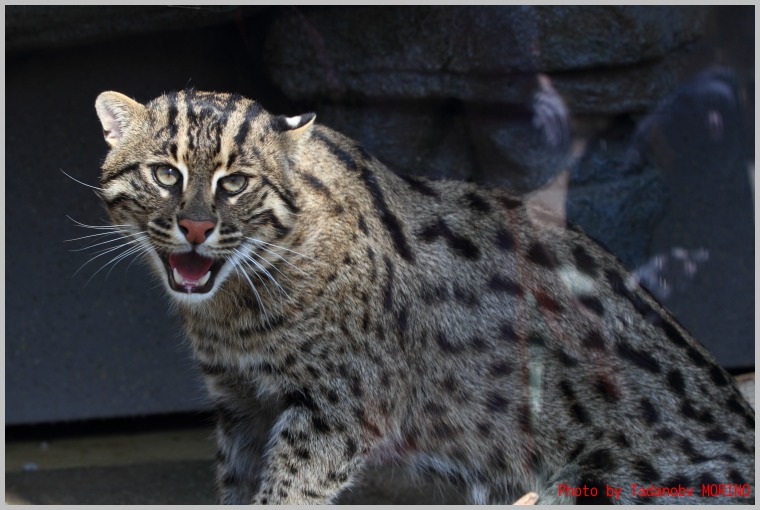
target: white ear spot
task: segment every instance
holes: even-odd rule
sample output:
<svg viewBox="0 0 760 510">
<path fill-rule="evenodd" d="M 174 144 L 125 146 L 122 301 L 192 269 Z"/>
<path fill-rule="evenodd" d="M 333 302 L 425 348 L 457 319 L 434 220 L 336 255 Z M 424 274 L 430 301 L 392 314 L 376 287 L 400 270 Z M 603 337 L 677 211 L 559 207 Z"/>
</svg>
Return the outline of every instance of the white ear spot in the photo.
<svg viewBox="0 0 760 510">
<path fill-rule="evenodd" d="M 309 131 L 314 122 L 316 115 L 313 113 L 308 113 L 297 116 L 291 117 L 280 117 L 286 127 L 285 132 L 289 133 L 292 136 L 299 137 L 303 134 Z"/>
<path fill-rule="evenodd" d="M 290 129 L 294 129 L 300 126 L 300 125 L 302 121 L 302 115 L 297 116 L 284 118 L 287 125 Z"/>
</svg>

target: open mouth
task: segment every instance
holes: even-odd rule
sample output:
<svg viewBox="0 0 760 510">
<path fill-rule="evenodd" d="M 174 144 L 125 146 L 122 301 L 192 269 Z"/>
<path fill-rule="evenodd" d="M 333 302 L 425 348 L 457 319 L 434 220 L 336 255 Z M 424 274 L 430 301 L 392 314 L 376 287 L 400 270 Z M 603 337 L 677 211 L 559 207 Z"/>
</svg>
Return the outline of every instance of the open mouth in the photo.
<svg viewBox="0 0 760 510">
<path fill-rule="evenodd" d="M 218 260 L 200 255 L 194 251 L 186 253 L 174 254 L 161 258 L 167 270 L 169 286 L 177 292 L 201 294 L 209 292 L 213 288 L 216 275 L 223 264 L 224 260 Z"/>
</svg>

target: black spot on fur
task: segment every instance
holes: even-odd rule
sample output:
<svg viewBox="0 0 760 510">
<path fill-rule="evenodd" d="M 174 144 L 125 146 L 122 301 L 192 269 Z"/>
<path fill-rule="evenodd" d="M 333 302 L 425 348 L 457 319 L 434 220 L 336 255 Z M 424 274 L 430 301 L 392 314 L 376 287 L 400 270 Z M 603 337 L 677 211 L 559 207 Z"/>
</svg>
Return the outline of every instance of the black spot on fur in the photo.
<svg viewBox="0 0 760 510">
<path fill-rule="evenodd" d="M 697 410 L 693 405 L 688 399 L 684 399 L 682 404 L 681 409 L 682 414 L 686 417 L 702 423 L 709 424 L 714 423 L 714 419 L 711 413 L 708 409 L 701 411 Z"/>
<path fill-rule="evenodd" d="M 502 227 L 497 230 L 496 235 L 496 246 L 500 249 L 504 251 L 513 251 L 515 243 L 513 235 L 509 231 Z"/>
<path fill-rule="evenodd" d="M 492 392 L 487 395 L 486 400 L 486 407 L 489 411 L 493 412 L 497 412 L 501 413 L 506 412 L 508 405 L 508 400 L 500 394 L 495 392 Z"/>
<path fill-rule="evenodd" d="M 522 202 L 516 199 L 510 197 L 502 196 L 497 198 L 500 205 L 504 208 L 508 210 L 512 210 L 517 208 L 521 206 Z"/>
<path fill-rule="evenodd" d="M 715 428 L 706 432 L 705 436 L 708 440 L 716 442 L 728 442 L 729 438 L 728 434 L 727 434 L 719 429 Z"/>
<path fill-rule="evenodd" d="M 472 241 L 467 238 L 450 232 L 450 234 L 447 238 L 449 247 L 458 255 L 469 260 L 478 260 L 480 257 L 480 250 Z"/>
<path fill-rule="evenodd" d="M 703 463 L 709 461 L 710 459 L 700 453 L 696 450 L 691 442 L 688 438 L 681 438 L 679 445 L 682 451 L 685 455 L 689 457 L 690 462 L 693 464 Z"/>
<path fill-rule="evenodd" d="M 408 327 L 408 312 L 407 308 L 401 308 L 397 315 L 397 322 L 399 333 L 404 336 Z"/>
<path fill-rule="evenodd" d="M 619 432 L 616 432 L 612 437 L 613 441 L 617 444 L 622 448 L 628 448 L 632 445 L 630 443 L 623 433 Z"/>
<path fill-rule="evenodd" d="M 673 324 L 667 321 L 661 321 L 660 326 L 666 334 L 670 340 L 680 347 L 685 347 L 689 345 L 683 336 Z"/>
<path fill-rule="evenodd" d="M 615 455 L 609 450 L 605 448 L 600 448 L 587 453 L 581 462 L 581 465 L 597 473 L 608 473 L 616 469 L 616 465 L 614 461 Z"/>
<path fill-rule="evenodd" d="M 565 380 L 562 380 L 559 385 L 561 391 L 570 406 L 570 410 L 573 417 L 578 423 L 585 424 L 589 423 L 589 417 L 584 407 L 578 402 L 576 395 L 569 382 Z"/>
<path fill-rule="evenodd" d="M 435 436 L 446 439 L 450 439 L 457 435 L 457 432 L 454 427 L 450 424 L 444 421 L 436 421 L 431 428 L 432 431 Z"/>
<path fill-rule="evenodd" d="M 310 394 L 309 389 L 301 389 L 303 390 L 286 393 L 283 398 L 284 404 L 286 408 L 293 407 L 303 407 L 313 411 L 317 409 L 317 406 Z"/>
<path fill-rule="evenodd" d="M 634 473 L 633 472 L 634 477 L 631 481 L 631 483 L 637 482 L 637 480 L 645 484 L 654 483 L 658 482 L 660 478 L 660 474 L 648 460 L 641 458 L 639 458 L 634 460 L 632 464 Z"/>
<path fill-rule="evenodd" d="M 322 417 L 316 415 L 312 417 L 312 425 L 315 431 L 319 433 L 325 434 L 330 432 L 331 430 L 330 426 L 327 423 Z"/>
<path fill-rule="evenodd" d="M 295 448 L 294 451 L 295 455 L 300 458 L 304 460 L 309 460 L 310 458 L 310 453 L 307 448 L 301 447 L 299 448 Z"/>
<path fill-rule="evenodd" d="M 422 241 L 428 243 L 434 242 L 440 238 L 444 238 L 447 244 L 452 251 L 459 256 L 472 260 L 477 260 L 480 256 L 480 251 L 476 245 L 469 239 L 453 232 L 448 226 L 443 219 L 439 218 L 436 222 L 425 227 L 417 233 L 417 237 Z"/>
<path fill-rule="evenodd" d="M 604 307 L 602 303 L 598 298 L 591 296 L 580 296 L 578 299 L 582 305 L 593 312 L 597 315 L 601 317 L 604 315 Z"/>
<path fill-rule="evenodd" d="M 592 330 L 584 337 L 583 342 L 584 347 L 602 352 L 606 352 L 606 348 L 604 340 L 601 334 L 597 331 Z"/>
<path fill-rule="evenodd" d="M 556 349 L 555 353 L 560 363 L 565 366 L 569 368 L 576 367 L 578 364 L 578 360 L 571 356 L 561 349 Z"/>
<path fill-rule="evenodd" d="M 358 227 L 362 233 L 366 236 L 369 234 L 368 228 L 363 215 L 360 215 L 358 221 Z"/>
<path fill-rule="evenodd" d="M 455 284 L 454 287 L 454 298 L 459 302 L 470 307 L 479 305 L 479 300 L 476 294 L 471 291 L 460 286 Z"/>
<path fill-rule="evenodd" d="M 746 454 L 754 453 L 754 451 L 752 450 L 740 440 L 738 439 L 734 439 L 731 443 L 731 444 L 735 451 Z"/>
<path fill-rule="evenodd" d="M 544 310 L 549 313 L 562 313 L 563 308 L 557 301 L 548 294 L 543 292 L 536 292 L 535 297 L 539 306 Z"/>
<path fill-rule="evenodd" d="M 643 351 L 639 351 L 626 343 L 621 342 L 616 345 L 616 352 L 624 359 L 643 369 L 655 374 L 660 373 L 661 369 L 660 365 L 655 358 L 648 353 Z"/>
<path fill-rule="evenodd" d="M 436 341 L 438 345 L 445 353 L 450 354 L 458 354 L 462 352 L 465 346 L 460 344 L 455 344 L 448 340 L 448 339 L 443 332 L 439 332 L 436 336 Z"/>
<path fill-rule="evenodd" d="M 483 214 L 487 214 L 491 212 L 491 207 L 486 200 L 475 192 L 469 192 L 464 195 L 465 201 L 469 208 L 478 213 Z"/>
<path fill-rule="evenodd" d="M 728 477 L 732 484 L 743 485 L 747 484 L 746 479 L 735 469 L 730 469 L 728 472 Z"/>
<path fill-rule="evenodd" d="M 650 400 L 645 397 L 641 399 L 640 404 L 643 420 L 650 426 L 656 424 L 659 420 L 659 414 L 657 410 Z"/>
<path fill-rule="evenodd" d="M 616 403 L 620 398 L 620 393 L 616 384 L 608 377 L 602 374 L 597 380 L 595 384 L 595 387 L 598 393 L 609 403 Z"/>
<path fill-rule="evenodd" d="M 430 243 L 435 241 L 439 238 L 445 236 L 445 225 L 442 221 L 438 221 L 425 227 L 415 235 L 423 242 Z"/>
<path fill-rule="evenodd" d="M 519 411 L 516 418 L 521 431 L 527 435 L 533 434 L 533 428 L 531 422 L 531 412 L 529 407 L 527 403 L 524 403 L 519 406 Z"/>
<path fill-rule="evenodd" d="M 576 460 L 585 450 L 587 446 L 586 443 L 585 443 L 581 441 L 578 445 L 575 446 L 571 452 L 570 451 L 569 458 L 572 460 Z"/>
<path fill-rule="evenodd" d="M 720 387 L 728 385 L 729 383 L 728 379 L 725 376 L 721 368 L 714 364 L 710 370 L 710 374 L 711 378 L 715 384 L 715 385 Z"/>
<path fill-rule="evenodd" d="M 529 248 L 527 256 L 530 261 L 536 264 L 551 269 L 558 267 L 558 262 L 554 254 L 546 247 L 538 242 L 534 242 Z"/>
<path fill-rule="evenodd" d="M 504 292 L 516 296 L 523 296 L 523 290 L 519 285 L 509 278 L 499 275 L 494 275 L 490 280 L 488 285 L 491 290 L 497 292 Z"/>
<path fill-rule="evenodd" d="M 477 423 L 476 427 L 480 436 L 484 438 L 489 438 L 491 434 L 491 427 L 490 423 L 484 422 L 481 422 Z"/>
<path fill-rule="evenodd" d="M 730 411 L 738 415 L 744 419 L 746 427 L 754 430 L 754 415 L 745 410 L 744 406 L 738 401 L 736 397 L 732 396 L 726 403 Z"/>
<path fill-rule="evenodd" d="M 702 473 L 697 483 L 699 485 L 708 485 L 719 484 L 719 482 L 714 478 L 712 474 L 708 472 L 709 473 Z"/>
<path fill-rule="evenodd" d="M 489 350 L 489 345 L 481 336 L 475 336 L 470 339 L 470 344 L 479 352 L 485 352 Z"/>
<path fill-rule="evenodd" d="M 445 284 L 439 284 L 435 285 L 431 284 L 427 284 L 422 288 L 421 297 L 426 304 L 429 305 L 436 303 L 448 301 L 449 297 L 449 291 Z"/>
<path fill-rule="evenodd" d="M 420 178 L 414 176 L 404 175 L 399 174 L 399 177 L 405 181 L 410 187 L 410 188 L 419 193 L 434 198 L 438 198 L 438 192 L 431 187 L 426 181 Z"/>
<path fill-rule="evenodd" d="M 345 458 L 352 459 L 356 455 L 357 451 L 357 446 L 355 440 L 349 436 L 346 440 Z"/>
<path fill-rule="evenodd" d="M 668 384 L 673 391 L 677 394 L 681 396 L 685 394 L 684 390 L 685 386 L 684 380 L 681 372 L 677 369 L 673 369 L 668 372 L 667 376 L 667 380 Z"/>
<path fill-rule="evenodd" d="M 585 274 L 593 278 L 596 278 L 598 274 L 598 267 L 596 262 L 592 256 L 586 251 L 584 247 L 580 245 L 576 245 L 574 248 L 572 253 L 574 257 L 577 268 Z"/>
<path fill-rule="evenodd" d="M 517 335 L 511 323 L 504 322 L 500 327 L 501 338 L 508 341 L 514 341 L 517 339 Z"/>
<path fill-rule="evenodd" d="M 697 366 L 705 366 L 709 364 L 708 360 L 695 348 L 691 345 L 687 350 L 687 354 Z"/>
<path fill-rule="evenodd" d="M 496 377 L 506 376 L 510 375 L 513 371 L 513 367 L 508 363 L 506 361 L 502 360 L 493 363 L 489 368 L 489 376 Z"/>
</svg>

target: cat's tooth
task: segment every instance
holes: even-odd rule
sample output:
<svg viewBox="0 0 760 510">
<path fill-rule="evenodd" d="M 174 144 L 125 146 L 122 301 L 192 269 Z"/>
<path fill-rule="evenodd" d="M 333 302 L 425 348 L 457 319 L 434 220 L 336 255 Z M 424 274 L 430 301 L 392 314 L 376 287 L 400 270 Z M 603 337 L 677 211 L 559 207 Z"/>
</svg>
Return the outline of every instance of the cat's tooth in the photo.
<svg viewBox="0 0 760 510">
<path fill-rule="evenodd" d="M 181 284 L 185 282 L 184 278 L 182 276 L 175 267 L 174 269 L 173 267 L 173 276 L 176 283 Z"/>
<path fill-rule="evenodd" d="M 198 282 L 199 286 L 202 286 L 206 284 L 210 278 L 211 274 L 211 271 L 208 271 Z"/>
</svg>

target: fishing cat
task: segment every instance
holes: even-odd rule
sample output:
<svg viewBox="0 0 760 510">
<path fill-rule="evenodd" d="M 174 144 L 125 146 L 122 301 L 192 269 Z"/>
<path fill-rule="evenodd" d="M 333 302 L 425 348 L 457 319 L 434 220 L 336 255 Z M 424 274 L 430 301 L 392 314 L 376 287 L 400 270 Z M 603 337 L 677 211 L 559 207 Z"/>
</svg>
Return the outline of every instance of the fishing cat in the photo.
<svg viewBox="0 0 760 510">
<path fill-rule="evenodd" d="M 510 502 L 530 490 L 538 493 L 540 503 L 571 502 L 584 486 L 615 503 L 721 503 L 754 502 L 754 414 L 722 367 L 648 293 L 634 284 L 618 261 L 578 229 L 543 220 L 506 190 L 444 180 L 434 181 L 393 173 L 354 141 L 316 122 L 313 114 L 290 117 L 271 115 L 257 102 L 235 95 L 187 90 L 164 95 L 144 105 L 116 92 L 103 92 L 95 104 L 110 149 L 102 168 L 100 193 L 114 224 L 151 266 L 179 311 L 217 413 L 217 475 L 222 503 L 326 503 L 355 481 L 367 463 L 387 461 L 410 464 L 416 471 L 433 472 L 468 489 L 472 502 Z M 702 484 L 734 488 L 730 495 L 702 497 Z M 662 488 L 684 488 L 684 493 L 662 494 Z M 632 484 L 653 490 L 638 494 Z"/>
</svg>

